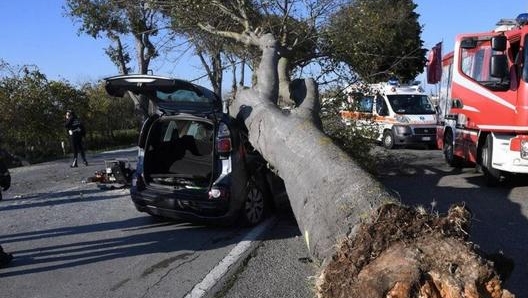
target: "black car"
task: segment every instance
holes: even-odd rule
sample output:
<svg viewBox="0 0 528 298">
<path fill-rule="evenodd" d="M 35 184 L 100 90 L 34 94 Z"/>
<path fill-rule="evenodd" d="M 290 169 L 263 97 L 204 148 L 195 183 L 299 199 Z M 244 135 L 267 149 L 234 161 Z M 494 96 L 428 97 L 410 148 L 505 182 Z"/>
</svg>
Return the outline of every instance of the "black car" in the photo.
<svg viewBox="0 0 528 298">
<path fill-rule="evenodd" d="M 138 210 L 156 216 L 199 222 L 223 224 L 232 224 L 238 222 L 248 225 L 253 225 L 261 221 L 269 210 L 277 203 L 284 205 L 286 197 L 282 180 L 270 172 L 265 161 L 251 146 L 247 138 L 247 132 L 241 122 L 228 114 L 220 97 L 210 90 L 184 80 L 151 75 L 123 75 L 104 79 L 107 93 L 113 96 L 123 97 L 127 92 L 130 96 L 146 96 L 156 112 L 149 116 L 144 122 L 140 132 L 138 161 L 130 189 L 132 200 Z"/>
</svg>

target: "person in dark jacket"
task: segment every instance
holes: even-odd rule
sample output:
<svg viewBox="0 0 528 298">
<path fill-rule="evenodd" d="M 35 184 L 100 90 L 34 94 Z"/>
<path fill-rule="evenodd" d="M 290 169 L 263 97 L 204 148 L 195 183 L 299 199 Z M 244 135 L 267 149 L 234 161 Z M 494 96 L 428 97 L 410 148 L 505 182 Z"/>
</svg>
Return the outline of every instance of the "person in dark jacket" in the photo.
<svg viewBox="0 0 528 298">
<path fill-rule="evenodd" d="M 3 160 L 3 156 L 0 156 L 0 200 L 2 200 L 2 195 L 1 190 L 6 190 L 10 187 L 11 181 L 11 177 L 8 169 L 6 165 Z M 4 252 L 4 251 L 1 245 L 0 246 L 0 268 L 3 267 L 9 263 L 10 263 L 13 258 L 12 254 Z"/>
<path fill-rule="evenodd" d="M 10 188 L 11 182 L 11 177 L 8 168 L 4 162 L 2 156 L 0 156 L 0 202 L 2 199 L 2 190 L 5 191 Z"/>
<path fill-rule="evenodd" d="M 68 110 L 66 114 L 66 120 L 65 127 L 67 130 L 70 137 L 71 142 L 73 150 L 74 158 L 71 167 L 76 167 L 78 166 L 77 162 L 79 152 L 84 163 L 87 167 L 88 163 L 86 159 L 85 153 L 82 141 L 85 134 L 85 130 L 84 126 L 79 118 L 72 110 Z"/>
</svg>

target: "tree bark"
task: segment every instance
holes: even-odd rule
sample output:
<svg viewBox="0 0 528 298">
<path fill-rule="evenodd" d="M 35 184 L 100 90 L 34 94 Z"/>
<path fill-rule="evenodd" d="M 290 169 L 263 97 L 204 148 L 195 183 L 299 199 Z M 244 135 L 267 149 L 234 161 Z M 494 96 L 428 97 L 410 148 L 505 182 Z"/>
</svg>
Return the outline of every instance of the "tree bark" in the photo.
<svg viewBox="0 0 528 298">
<path fill-rule="evenodd" d="M 287 113 L 277 107 L 279 85 L 277 72 L 278 54 L 277 42 L 270 34 L 261 35 L 257 42 L 262 50 L 262 58 L 257 73 L 257 86 L 239 91 L 230 108 L 232 113 L 243 120 L 248 129 L 250 142 L 270 164 L 284 181 L 293 212 L 310 252 L 321 263 L 321 274 L 317 284 L 317 295 L 321 297 L 418 297 L 417 293 L 431 293 L 419 297 L 513 297 L 506 290 L 502 290 L 500 278 L 493 265 L 466 243 L 467 210 L 458 207 L 458 217 L 440 217 L 438 221 L 412 209 L 399 206 L 397 197 L 362 168 L 321 131 L 318 114 L 319 102 L 316 83 L 310 79 L 293 81 L 292 93 L 299 105 Z M 449 256 L 449 251 L 455 247 L 462 257 L 450 260 L 452 267 L 445 270 L 444 262 L 427 261 Z M 435 246 L 445 253 L 435 253 Z M 408 220 L 395 221 L 401 217 Z M 363 291 L 373 293 L 366 296 Z"/>
</svg>

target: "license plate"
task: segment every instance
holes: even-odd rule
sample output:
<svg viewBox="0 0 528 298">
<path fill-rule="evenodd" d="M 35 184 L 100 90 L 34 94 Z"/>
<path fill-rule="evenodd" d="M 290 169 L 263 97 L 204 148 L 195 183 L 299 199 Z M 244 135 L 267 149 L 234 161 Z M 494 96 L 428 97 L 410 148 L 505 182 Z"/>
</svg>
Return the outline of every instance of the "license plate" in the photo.
<svg viewBox="0 0 528 298">
<path fill-rule="evenodd" d="M 430 141 L 431 139 L 431 137 L 422 137 L 422 139 L 421 137 L 422 141 Z"/>
</svg>

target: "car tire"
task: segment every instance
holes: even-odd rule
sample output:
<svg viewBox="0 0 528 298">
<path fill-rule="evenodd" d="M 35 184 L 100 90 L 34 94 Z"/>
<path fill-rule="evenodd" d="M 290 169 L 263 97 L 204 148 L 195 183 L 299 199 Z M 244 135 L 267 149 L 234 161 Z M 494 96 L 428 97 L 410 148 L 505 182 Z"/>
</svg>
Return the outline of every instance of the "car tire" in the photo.
<svg viewBox="0 0 528 298">
<path fill-rule="evenodd" d="M 492 134 L 488 134 L 485 142 L 482 148 L 482 165 L 481 167 L 484 177 L 485 184 L 490 187 L 496 186 L 501 183 L 502 178 L 501 171 L 493 168 L 492 165 L 493 143 L 493 139 L 491 135 Z"/>
<path fill-rule="evenodd" d="M 243 226 L 253 226 L 261 222 L 267 215 L 268 203 L 261 186 L 260 188 L 257 184 L 252 177 L 246 184 L 244 202 L 241 212 L 240 216 L 241 222 Z"/>
<path fill-rule="evenodd" d="M 388 149 L 392 149 L 395 147 L 394 136 L 392 132 L 393 131 L 387 130 L 383 133 L 382 142 L 382 144 L 384 148 Z"/>
<path fill-rule="evenodd" d="M 458 156 L 454 156 L 454 139 L 453 134 L 450 130 L 445 133 L 444 140 L 443 152 L 446 161 L 449 166 L 457 168 L 461 168 L 463 164 L 463 159 Z"/>
</svg>

